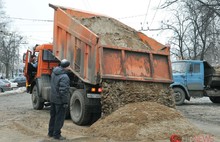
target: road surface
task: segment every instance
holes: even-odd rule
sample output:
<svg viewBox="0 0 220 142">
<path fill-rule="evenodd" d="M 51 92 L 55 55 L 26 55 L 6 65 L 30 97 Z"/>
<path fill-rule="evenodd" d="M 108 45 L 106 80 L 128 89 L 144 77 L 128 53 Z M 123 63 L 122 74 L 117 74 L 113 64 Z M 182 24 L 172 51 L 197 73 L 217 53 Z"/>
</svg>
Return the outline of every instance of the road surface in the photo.
<svg viewBox="0 0 220 142">
<path fill-rule="evenodd" d="M 33 110 L 31 102 L 31 98 L 30 94 L 24 93 L 14 92 L 16 93 L 0 93 L 0 132 L 1 136 L 0 138 L 0 142 L 15 142 L 13 141 L 22 142 L 50 142 L 54 140 L 47 137 L 47 133 L 49 117 L 49 107 L 42 110 Z M 183 106 L 177 106 L 177 109 L 195 125 L 200 129 L 210 134 L 198 137 L 196 138 L 201 140 L 198 142 L 205 142 L 220 141 L 220 121 L 219 117 L 220 111 L 220 105 L 211 103 L 208 98 L 204 98 L 200 99 L 194 99 L 190 102 L 186 102 Z M 84 142 L 108 142 L 109 140 L 104 138 L 100 138 L 85 136 L 84 131 L 89 127 L 84 125 L 84 127 L 73 124 L 71 120 L 66 120 L 64 126 L 62 130 L 63 134 L 69 139 L 65 141 Z M 187 140 L 192 142 L 192 139 Z"/>
</svg>

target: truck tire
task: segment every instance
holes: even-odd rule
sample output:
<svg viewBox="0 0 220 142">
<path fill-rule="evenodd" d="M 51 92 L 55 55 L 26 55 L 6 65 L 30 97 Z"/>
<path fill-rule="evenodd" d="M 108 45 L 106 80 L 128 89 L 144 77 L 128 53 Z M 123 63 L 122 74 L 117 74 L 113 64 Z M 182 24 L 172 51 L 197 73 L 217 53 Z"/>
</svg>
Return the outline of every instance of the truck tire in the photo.
<svg viewBox="0 0 220 142">
<path fill-rule="evenodd" d="M 41 102 L 41 100 L 39 96 L 39 92 L 37 87 L 36 84 L 33 88 L 32 93 L 32 104 L 34 109 L 39 110 L 43 109 L 44 105 L 44 102 Z"/>
<path fill-rule="evenodd" d="M 220 103 L 220 97 L 209 97 L 210 100 L 214 103 Z"/>
<path fill-rule="evenodd" d="M 176 106 L 177 105 L 182 105 L 184 103 L 186 95 L 185 97 L 185 92 L 180 88 L 176 87 L 172 89 L 174 90 L 174 92 L 173 96 L 174 96 Z"/>
<path fill-rule="evenodd" d="M 5 91 L 1 88 L 0 89 L 0 93 L 3 92 Z"/>
<path fill-rule="evenodd" d="M 85 100 L 87 99 L 85 95 L 83 94 L 83 90 L 78 89 L 74 91 L 71 97 L 70 104 L 70 115 L 73 122 L 78 125 L 85 125 L 89 124 L 89 123 L 91 119 L 91 113 L 90 113 L 87 105 L 86 104 L 87 101 Z"/>
</svg>

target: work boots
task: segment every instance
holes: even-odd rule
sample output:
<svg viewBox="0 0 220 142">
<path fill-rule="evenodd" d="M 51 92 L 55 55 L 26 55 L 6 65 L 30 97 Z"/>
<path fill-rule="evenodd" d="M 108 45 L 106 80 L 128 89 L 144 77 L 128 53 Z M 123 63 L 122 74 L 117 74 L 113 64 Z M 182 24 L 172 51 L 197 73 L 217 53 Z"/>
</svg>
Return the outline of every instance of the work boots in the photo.
<svg viewBox="0 0 220 142">
<path fill-rule="evenodd" d="M 65 140 L 66 138 L 60 135 L 61 136 L 54 136 L 53 138 L 57 140 Z"/>
</svg>

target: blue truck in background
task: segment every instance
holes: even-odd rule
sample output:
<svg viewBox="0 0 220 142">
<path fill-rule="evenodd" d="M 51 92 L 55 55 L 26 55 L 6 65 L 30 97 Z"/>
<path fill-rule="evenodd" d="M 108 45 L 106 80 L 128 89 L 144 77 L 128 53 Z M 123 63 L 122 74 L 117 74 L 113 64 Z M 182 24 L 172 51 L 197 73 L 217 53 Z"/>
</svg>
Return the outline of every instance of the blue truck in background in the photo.
<svg viewBox="0 0 220 142">
<path fill-rule="evenodd" d="M 220 103 L 220 74 L 218 74 L 215 70 L 207 61 L 193 60 L 179 60 L 181 61 L 176 61 L 172 62 L 173 81 L 174 81 L 171 85 L 172 88 L 174 92 L 174 95 L 173 93 L 175 99 L 176 105 L 180 105 L 184 103 L 185 99 L 189 101 L 191 97 L 197 98 L 198 97 L 209 97 L 210 100 L 214 103 Z"/>
</svg>

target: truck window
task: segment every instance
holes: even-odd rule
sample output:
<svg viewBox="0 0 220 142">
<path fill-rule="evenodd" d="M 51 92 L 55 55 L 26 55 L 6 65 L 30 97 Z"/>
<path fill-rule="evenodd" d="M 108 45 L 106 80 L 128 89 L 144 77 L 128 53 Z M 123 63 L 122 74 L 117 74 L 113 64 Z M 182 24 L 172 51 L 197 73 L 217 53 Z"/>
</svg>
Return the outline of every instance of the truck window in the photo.
<svg viewBox="0 0 220 142">
<path fill-rule="evenodd" d="M 199 63 L 195 63 L 193 66 L 193 73 L 200 73 L 200 64 Z"/>
<path fill-rule="evenodd" d="M 57 62 L 59 62 L 59 60 L 53 55 L 51 51 L 47 50 L 43 50 L 43 61 Z"/>
<path fill-rule="evenodd" d="M 185 73 L 187 70 L 187 63 L 185 62 L 176 62 L 172 63 L 172 69 L 173 73 Z"/>
</svg>

